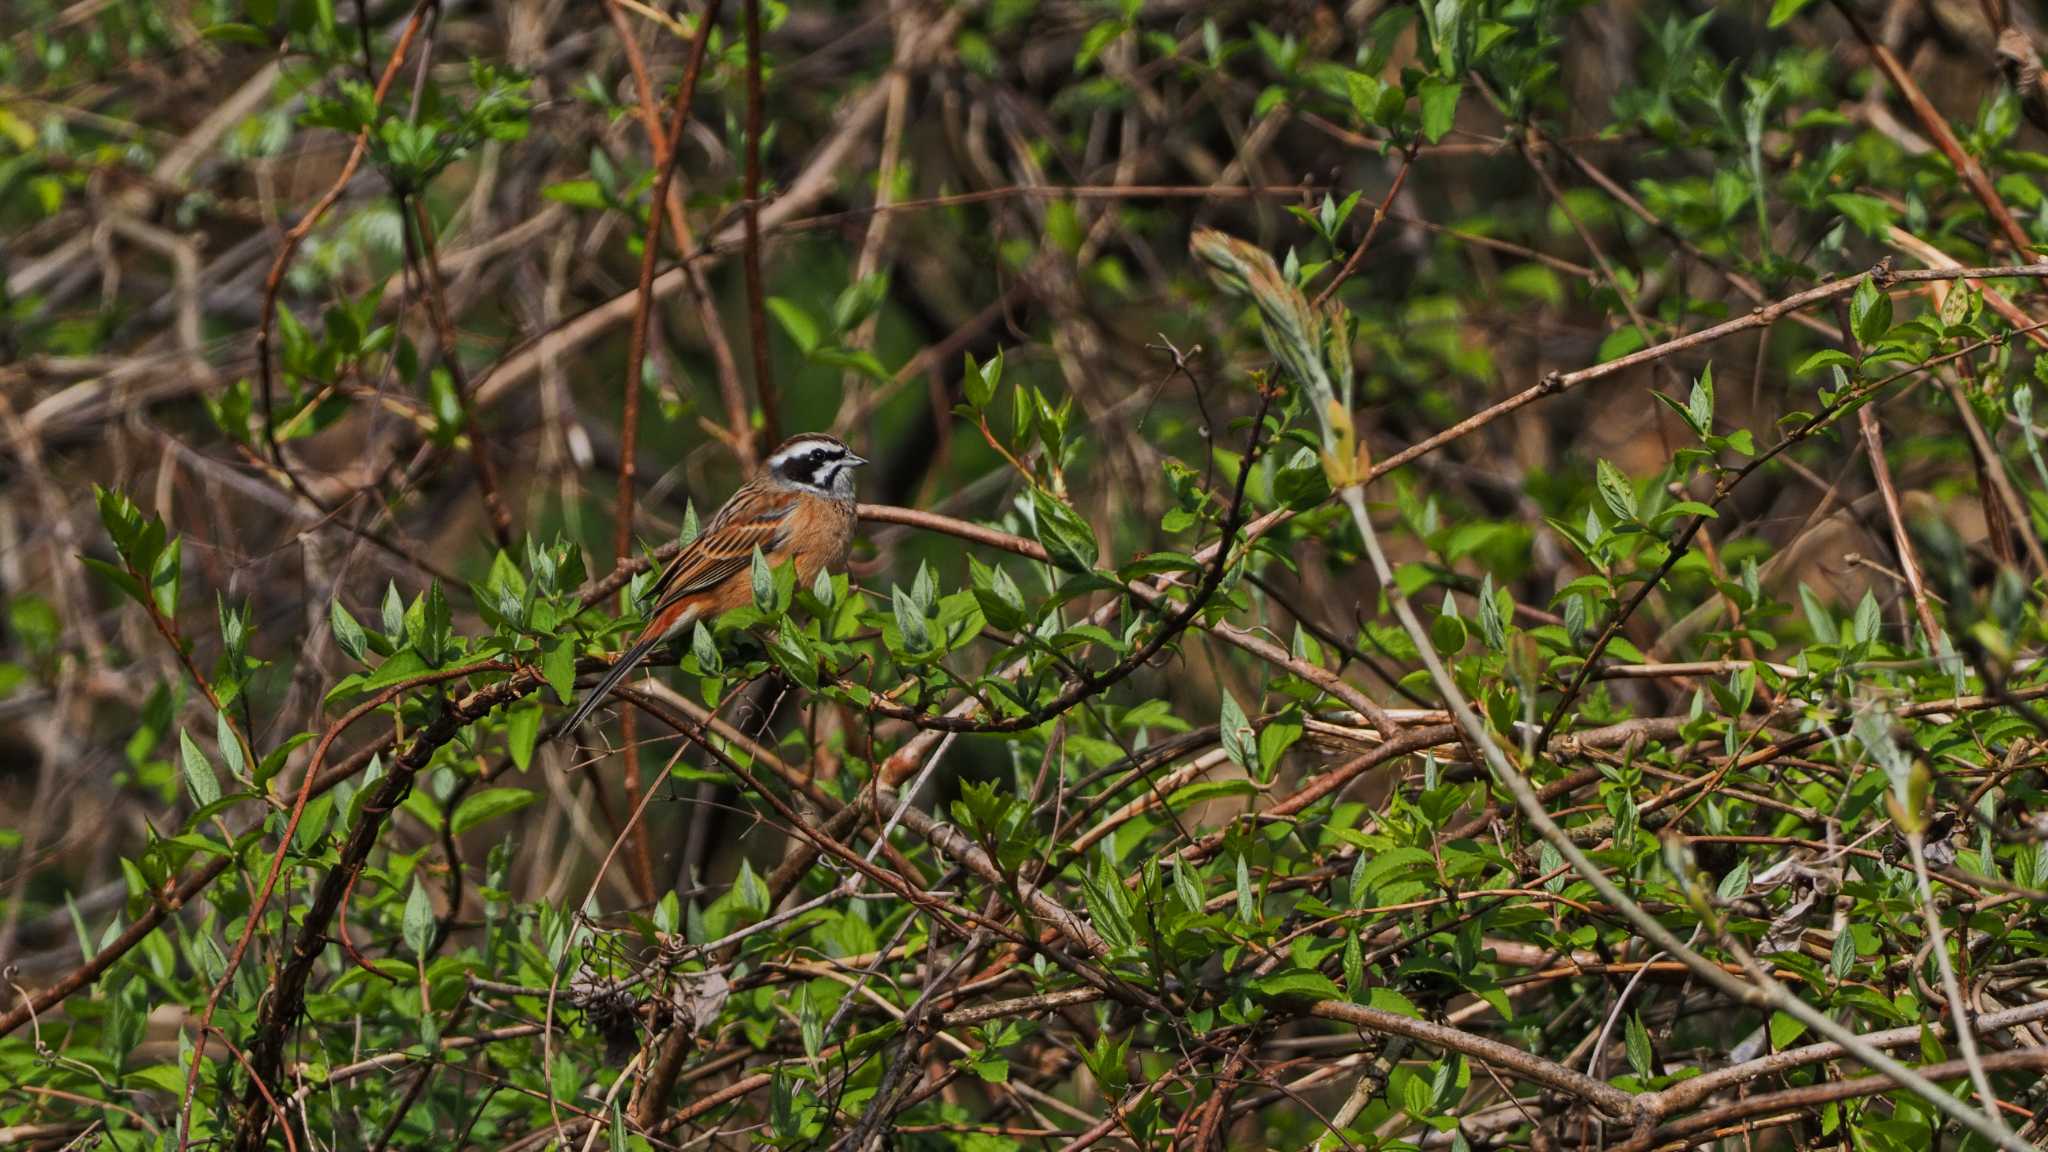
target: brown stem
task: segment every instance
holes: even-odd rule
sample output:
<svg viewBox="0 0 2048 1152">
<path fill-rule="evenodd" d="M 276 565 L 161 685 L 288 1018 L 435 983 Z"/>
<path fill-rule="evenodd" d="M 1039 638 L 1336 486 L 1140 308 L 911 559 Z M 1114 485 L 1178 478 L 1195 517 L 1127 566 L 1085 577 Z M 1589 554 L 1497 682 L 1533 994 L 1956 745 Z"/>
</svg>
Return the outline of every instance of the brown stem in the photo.
<svg viewBox="0 0 2048 1152">
<path fill-rule="evenodd" d="M 1905 99 L 1924 129 L 1931 137 L 2016 252 L 2025 257 L 2032 253 L 2034 245 L 2001 197 L 1984 169 L 1965 151 L 1946 120 L 1914 81 L 1893 52 L 1870 30 L 1849 0 L 1835 0 L 1835 6 L 1865 45 L 1880 70 Z"/>
<path fill-rule="evenodd" d="M 88 986 L 148 937 L 171 915 L 175 914 L 205 890 L 226 871 L 232 861 L 227 856 L 211 856 L 203 866 L 166 892 L 151 893 L 151 902 L 122 933 L 79 966 L 0 1017 L 0 1037 L 4 1037 Z M 387 732 L 341 762 L 314 783 L 311 795 L 320 796 L 345 779 L 363 770 L 373 757 L 391 748 L 394 738 Z"/>
<path fill-rule="evenodd" d="M 468 376 L 460 361 L 455 328 L 447 308 L 444 289 L 440 276 L 435 237 L 423 198 L 416 196 L 400 196 L 401 206 L 409 200 L 423 259 L 415 259 L 426 286 L 425 300 L 441 351 L 440 357 L 450 374 L 451 384 L 469 443 L 473 468 L 493 536 L 500 549 L 510 550 L 513 541 L 510 513 L 502 497 L 496 468 L 487 437 L 477 421 Z M 407 257 L 414 257 L 411 231 L 405 231 Z"/>
<path fill-rule="evenodd" d="M 1386 219 L 1392 203 L 1398 196 L 1414 163 L 1415 153 L 1411 150 L 1404 155 L 1403 162 L 1383 199 L 1377 207 L 1364 236 L 1332 281 L 1319 292 L 1312 303 L 1312 307 L 1319 308 L 1352 276 L 1370 247 L 1379 228 Z"/>
<path fill-rule="evenodd" d="M 358 134 L 337 178 L 308 213 L 284 235 L 279 251 L 266 276 L 259 318 L 256 352 L 265 439 L 272 461 L 290 477 L 294 486 L 310 500 L 311 496 L 285 465 L 274 419 L 274 370 L 270 351 L 277 300 L 286 272 L 300 244 L 338 200 L 366 154 L 372 126 L 365 126 Z M 381 106 L 434 0 L 418 0 L 379 78 L 373 94 L 373 106 Z"/>
<path fill-rule="evenodd" d="M 1913 602 L 1917 618 L 1930 652 L 1939 650 L 1941 632 L 1932 610 L 1919 564 L 1905 523 L 1899 498 L 1883 449 L 1882 433 L 1873 406 L 1867 405 L 1858 410 L 1859 430 L 1866 446 L 1874 481 L 1881 495 L 1903 574 Z"/>
<path fill-rule="evenodd" d="M 658 168 L 644 241 L 622 398 L 620 466 L 617 494 L 615 555 L 621 566 L 631 553 L 636 490 L 639 402 L 654 302 L 652 283 L 659 254 L 664 205 L 668 202 L 680 146 L 702 70 L 710 32 L 716 22 L 721 0 L 709 0 L 699 23 L 677 96 L 666 138 L 656 145 Z M 635 715 L 629 708 L 621 718 L 621 741 L 624 757 L 624 782 L 629 808 L 638 810 L 642 787 L 638 762 Z M 655 888 L 646 831 L 638 826 L 627 829 L 629 858 L 635 885 L 642 899 L 653 900 Z"/>
<path fill-rule="evenodd" d="M 1882 434 L 1874 404 L 1865 404 L 1857 410 L 1859 431 L 1864 443 L 1874 482 L 1881 496 L 1893 537 L 1893 542 L 1929 653 L 1939 651 L 1941 633 L 1930 605 L 1921 571 L 1904 519 L 1900 501 L 1884 450 Z M 1836 302 L 1843 344 L 1861 362 L 1864 352 L 1852 328 L 1846 304 L 1839 297 Z"/>
<path fill-rule="evenodd" d="M 504 670 L 510 667 L 488 660 L 476 664 L 429 673 L 392 686 L 351 710 L 329 728 L 315 749 L 273 855 L 263 883 L 251 905 L 242 932 L 227 959 L 221 976 L 214 986 L 198 1023 L 201 1030 L 208 1027 L 260 924 L 263 911 L 274 892 L 299 823 L 319 781 L 318 770 L 334 741 L 349 727 L 414 688 L 466 676 L 480 670 Z M 188 1145 L 190 1137 L 190 1110 L 204 1051 L 195 1050 L 188 1072 L 181 1105 L 180 1125 L 180 1152 Z M 266 1051 L 260 1036 L 256 1046 L 259 1067 L 265 1066 Z M 341 893 L 338 889 L 333 900 L 338 907 Z"/>
<path fill-rule="evenodd" d="M 1669 1147 L 1674 1140 L 1688 1146 L 1728 1121 L 1786 1111 L 1810 1109 L 1826 1104 L 1897 1090 L 1896 1082 L 1883 1074 L 1830 1080 L 1810 1085 L 1752 1095 L 1671 1123 L 1617 1146 L 1617 1152 L 1643 1152 L 1648 1149 Z M 1983 1054 L 1982 1065 L 1988 1071 L 2036 1071 L 2048 1069 L 2048 1048 L 2031 1048 Z M 1915 1071 L 1930 1081 L 1957 1080 L 1969 1075 L 1968 1063 L 1960 1059 L 1916 1067 Z"/>
<path fill-rule="evenodd" d="M 1568 712 L 1573 701 L 1591 677 L 1597 663 L 1618 632 L 1683 557 L 1693 539 L 1704 527 L 1709 516 L 1704 513 L 1692 515 L 1667 542 L 1667 557 L 1607 622 L 1546 721 L 1537 743 L 1545 744 Z M 1851 406 L 1864 402 L 1893 383 L 1917 373 L 1935 370 L 1942 364 L 1972 353 L 1986 344 L 2002 342 L 2003 337 L 1993 337 L 1851 390 L 1734 472 L 1722 476 L 1707 504 L 1714 509 L 1727 500 L 1734 489 L 1772 460 L 1828 426 Z"/>
<path fill-rule="evenodd" d="M 695 244 L 683 203 L 682 189 L 672 183 L 660 204 L 668 214 L 671 247 L 677 259 L 683 262 L 684 286 L 698 312 L 700 326 L 715 367 L 727 425 L 725 437 L 733 449 L 742 470 L 750 473 L 758 463 L 754 444 L 748 433 L 749 423 L 745 389 L 718 308 L 701 264 L 688 258 Z M 639 114 L 648 136 L 656 170 L 667 168 L 673 151 L 666 136 L 654 91 L 640 46 L 618 0 L 606 0 L 606 8 L 635 81 Z M 716 21 L 717 5 L 709 5 L 700 20 Z"/>
<path fill-rule="evenodd" d="M 528 695 L 545 681 L 534 669 L 520 669 L 508 678 L 443 705 L 434 719 L 421 729 L 375 785 L 339 853 L 337 864 L 324 875 L 305 913 L 298 934 L 264 998 L 255 1037 L 249 1047 L 252 1063 L 252 1090 L 279 1075 L 286 1043 L 298 1020 L 311 971 L 325 949 L 327 931 L 345 893 L 368 862 L 386 820 L 406 798 L 415 777 L 440 749 L 471 723 L 499 707 Z M 246 1106 L 234 1143 L 237 1152 L 253 1152 L 261 1146 L 267 1119 L 262 1112 Z M 301 802 L 283 834 L 279 859 L 290 842 Z M 213 1001 L 233 976 L 232 956 Z M 247 918 L 252 928 L 260 922 L 261 900 Z M 388 703 L 382 695 L 350 715 Z M 393 694 L 419 685 L 410 682 L 387 691 Z M 446 680 L 462 669 L 434 674 Z"/>
<path fill-rule="evenodd" d="M 762 414 L 762 431 L 767 443 L 773 445 L 782 438 L 778 399 L 771 373 L 762 265 L 760 224 L 762 109 L 761 38 L 760 0 L 745 0 L 746 80 L 746 122 L 744 232 L 743 260 L 756 393 Z"/>
</svg>

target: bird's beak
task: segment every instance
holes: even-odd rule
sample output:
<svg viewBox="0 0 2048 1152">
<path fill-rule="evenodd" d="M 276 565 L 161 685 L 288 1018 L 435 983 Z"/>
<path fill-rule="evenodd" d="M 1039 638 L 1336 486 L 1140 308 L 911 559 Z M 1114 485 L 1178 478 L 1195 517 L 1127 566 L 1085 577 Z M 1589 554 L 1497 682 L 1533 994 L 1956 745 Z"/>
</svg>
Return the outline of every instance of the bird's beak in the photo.
<svg viewBox="0 0 2048 1152">
<path fill-rule="evenodd" d="M 849 455 L 849 460 L 850 464 L 856 467 L 864 466 L 870 463 L 867 459 L 854 455 Z"/>
</svg>

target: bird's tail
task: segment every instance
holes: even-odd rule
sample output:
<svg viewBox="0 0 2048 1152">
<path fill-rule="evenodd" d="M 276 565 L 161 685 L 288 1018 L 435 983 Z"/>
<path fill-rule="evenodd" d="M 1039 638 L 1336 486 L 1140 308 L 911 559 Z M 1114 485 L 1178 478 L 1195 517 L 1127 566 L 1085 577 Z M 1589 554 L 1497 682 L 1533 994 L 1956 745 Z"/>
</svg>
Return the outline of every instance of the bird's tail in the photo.
<svg viewBox="0 0 2048 1152">
<path fill-rule="evenodd" d="M 664 632 L 653 632 L 637 642 L 617 659 L 578 705 L 560 731 L 565 734 L 572 732 L 591 716 L 617 686 L 638 667 L 645 658 L 664 638 Z"/>
</svg>

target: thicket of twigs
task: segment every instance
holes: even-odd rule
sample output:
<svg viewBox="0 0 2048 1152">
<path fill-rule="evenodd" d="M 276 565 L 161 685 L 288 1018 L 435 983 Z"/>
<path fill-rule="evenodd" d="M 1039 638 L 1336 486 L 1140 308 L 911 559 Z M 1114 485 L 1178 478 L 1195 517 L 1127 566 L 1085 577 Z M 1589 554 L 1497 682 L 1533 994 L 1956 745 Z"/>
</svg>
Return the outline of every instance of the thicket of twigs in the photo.
<svg viewBox="0 0 2048 1152">
<path fill-rule="evenodd" d="M 0 595 L 0 1147 L 129 1149 L 658 1148 L 2026 1148 L 2048 1135 L 2048 788 L 2042 609 L 2048 483 L 2033 388 L 2048 377 L 2048 104 L 2032 13 L 2002 0 L 1299 3 L 455 0 L 9 0 L 0 52 Z M 560 732 L 568 703 L 641 624 L 640 592 L 781 435 L 832 429 L 871 460 L 852 569 L 808 586 L 758 565 L 744 607 L 667 650 L 592 727 Z"/>
</svg>

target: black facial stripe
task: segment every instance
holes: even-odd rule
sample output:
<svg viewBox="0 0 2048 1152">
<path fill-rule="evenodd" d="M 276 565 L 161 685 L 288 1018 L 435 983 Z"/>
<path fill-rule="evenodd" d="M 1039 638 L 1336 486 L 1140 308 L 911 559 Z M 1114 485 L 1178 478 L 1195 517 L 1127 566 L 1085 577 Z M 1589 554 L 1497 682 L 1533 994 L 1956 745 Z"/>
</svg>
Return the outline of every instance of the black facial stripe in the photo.
<svg viewBox="0 0 2048 1152">
<path fill-rule="evenodd" d="M 828 489 L 840 468 L 844 467 L 845 452 L 834 444 L 821 443 L 804 450 L 790 454 L 776 464 L 777 471 L 787 481 L 815 488 Z"/>
</svg>

